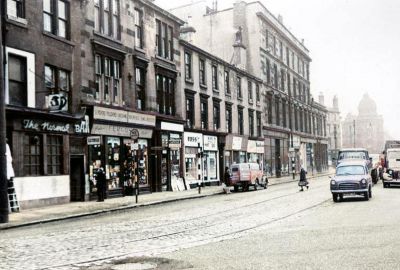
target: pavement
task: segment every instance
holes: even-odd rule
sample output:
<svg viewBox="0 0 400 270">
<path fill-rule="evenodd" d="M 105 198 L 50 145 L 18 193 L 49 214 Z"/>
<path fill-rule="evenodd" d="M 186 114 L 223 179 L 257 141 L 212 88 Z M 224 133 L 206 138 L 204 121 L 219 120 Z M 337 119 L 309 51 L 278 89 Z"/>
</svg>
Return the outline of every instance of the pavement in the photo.
<svg viewBox="0 0 400 270">
<path fill-rule="evenodd" d="M 139 195 L 138 203 L 135 202 L 135 196 L 129 196 L 107 199 L 103 202 L 90 201 L 80 202 L 73 202 L 65 204 L 45 206 L 47 207 L 27 209 L 22 209 L 18 212 L 9 214 L 9 223 L 4 224 L 0 224 L 0 230 L 3 230 L 52 222 L 95 215 L 111 213 L 112 212 L 123 211 L 135 208 L 186 200 L 201 198 L 223 194 L 223 190 L 222 186 L 211 186 L 209 187 L 202 187 L 200 195 L 197 188 L 185 191 L 169 192 L 159 192 Z M 279 178 L 273 177 L 269 177 L 269 186 L 271 186 L 298 181 L 299 176 L 297 173 L 295 181 L 291 176 L 287 176 Z M 331 170 L 320 174 L 309 175 L 308 179 L 329 175 L 333 173 Z"/>
</svg>

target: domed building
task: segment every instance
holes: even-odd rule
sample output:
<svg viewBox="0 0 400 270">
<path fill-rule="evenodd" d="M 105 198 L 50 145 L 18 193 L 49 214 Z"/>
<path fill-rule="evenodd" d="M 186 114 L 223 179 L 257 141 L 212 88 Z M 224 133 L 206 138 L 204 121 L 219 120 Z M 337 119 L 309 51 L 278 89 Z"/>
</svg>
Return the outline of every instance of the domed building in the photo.
<svg viewBox="0 0 400 270">
<path fill-rule="evenodd" d="M 369 153 L 380 153 L 383 151 L 385 138 L 384 139 L 383 118 L 379 113 L 378 115 L 376 103 L 366 92 L 360 102 L 358 108 L 358 116 L 348 114 L 342 124 L 342 143 L 344 148 L 356 147 L 359 148 L 364 148 L 368 149 Z"/>
</svg>

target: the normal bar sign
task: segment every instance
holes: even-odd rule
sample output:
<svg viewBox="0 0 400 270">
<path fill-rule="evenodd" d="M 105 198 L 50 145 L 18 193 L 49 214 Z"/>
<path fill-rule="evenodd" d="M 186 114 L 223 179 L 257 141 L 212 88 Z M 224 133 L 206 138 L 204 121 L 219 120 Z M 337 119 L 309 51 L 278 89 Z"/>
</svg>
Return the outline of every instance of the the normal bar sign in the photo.
<svg viewBox="0 0 400 270">
<path fill-rule="evenodd" d="M 33 130 L 38 131 L 44 131 L 53 132 L 68 133 L 70 130 L 70 124 L 57 123 L 46 121 L 41 122 L 33 120 L 31 120 L 25 119 L 27 120 L 23 120 L 22 125 L 23 129 Z"/>
</svg>

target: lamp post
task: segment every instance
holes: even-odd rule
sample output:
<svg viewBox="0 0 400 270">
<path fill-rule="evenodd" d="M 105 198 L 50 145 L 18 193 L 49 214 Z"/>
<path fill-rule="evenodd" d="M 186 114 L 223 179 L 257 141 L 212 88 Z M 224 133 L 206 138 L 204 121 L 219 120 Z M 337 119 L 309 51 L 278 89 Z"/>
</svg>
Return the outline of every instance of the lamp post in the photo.
<svg viewBox="0 0 400 270">
<path fill-rule="evenodd" d="M 6 145 L 6 128 L 5 105 L 5 82 L 4 65 L 6 64 L 5 59 L 5 40 L 6 30 L 4 25 L 5 17 L 5 1 L 0 1 L 1 18 L 0 23 L 1 34 L 0 37 L 0 42 L 2 49 L 0 53 L 0 74 L 1 78 L 0 93 L 0 223 L 8 223 L 9 219 L 8 212 L 8 191 L 7 176 Z"/>
<path fill-rule="evenodd" d="M 202 162 L 203 153 L 202 148 L 199 142 L 198 145 L 197 149 L 198 151 L 197 156 L 200 161 L 200 163 L 198 165 L 198 171 L 200 171 L 200 173 L 198 173 L 198 193 L 201 194 L 201 188 L 203 176 L 203 171 L 202 166 L 203 160 Z"/>
</svg>

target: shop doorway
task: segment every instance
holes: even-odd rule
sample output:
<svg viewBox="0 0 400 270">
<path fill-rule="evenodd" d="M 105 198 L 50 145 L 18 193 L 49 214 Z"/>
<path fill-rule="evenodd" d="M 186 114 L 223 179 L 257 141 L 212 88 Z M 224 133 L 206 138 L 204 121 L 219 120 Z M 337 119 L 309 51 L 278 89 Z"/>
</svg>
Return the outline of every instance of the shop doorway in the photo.
<svg viewBox="0 0 400 270">
<path fill-rule="evenodd" d="M 276 177 L 281 177 L 281 154 L 280 139 L 275 139 L 275 162 L 276 168 L 275 166 Z"/>
<path fill-rule="evenodd" d="M 84 155 L 74 155 L 70 157 L 70 200 L 73 201 L 84 201 L 85 199 L 85 184 L 84 161 Z"/>
</svg>

